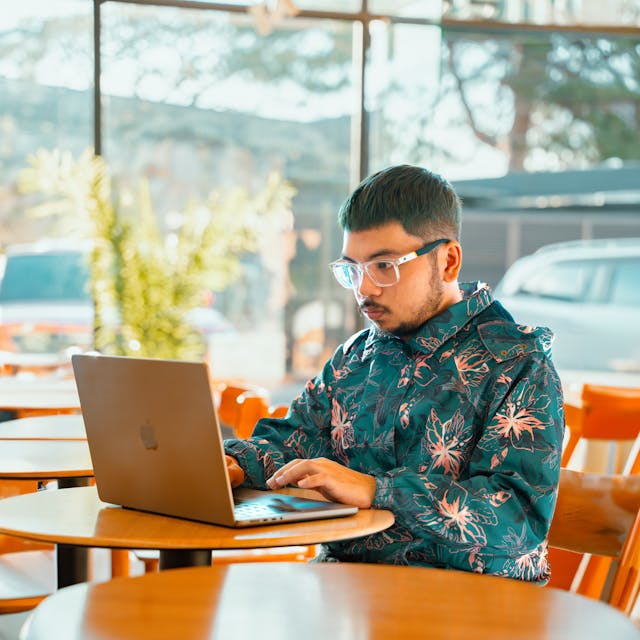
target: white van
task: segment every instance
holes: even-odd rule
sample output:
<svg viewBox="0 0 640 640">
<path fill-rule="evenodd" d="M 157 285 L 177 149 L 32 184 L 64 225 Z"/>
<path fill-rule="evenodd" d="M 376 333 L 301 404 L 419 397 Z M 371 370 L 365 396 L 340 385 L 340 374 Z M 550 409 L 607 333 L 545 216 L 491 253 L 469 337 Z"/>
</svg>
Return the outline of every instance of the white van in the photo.
<svg viewBox="0 0 640 640">
<path fill-rule="evenodd" d="M 62 354 L 70 348 L 85 350 L 91 348 L 93 341 L 93 302 L 88 288 L 89 270 L 86 258 L 91 245 L 76 241 L 57 240 L 12 245 L 6 250 L 4 272 L 0 284 L 0 350 L 30 353 Z"/>
<path fill-rule="evenodd" d="M 550 327 L 557 335 L 552 349 L 554 362 L 559 369 L 640 372 L 640 238 L 585 240 L 552 244 L 518 260 L 510 267 L 495 289 L 494 295 L 512 314 L 517 322 L 530 325 L 542 325 Z"/>
<path fill-rule="evenodd" d="M 74 351 L 84 351 L 93 348 L 93 325 L 94 307 L 89 285 L 90 276 L 88 258 L 92 245 L 90 241 L 72 240 L 46 240 L 35 243 L 10 245 L 6 251 L 4 273 L 0 282 L 0 350 L 28 354 L 58 355 L 65 358 Z M 210 305 L 193 309 L 186 316 L 188 322 L 208 339 L 211 334 L 234 331 L 233 327 L 224 315 Z M 113 311 L 107 322 L 117 326 L 117 313 Z"/>
</svg>

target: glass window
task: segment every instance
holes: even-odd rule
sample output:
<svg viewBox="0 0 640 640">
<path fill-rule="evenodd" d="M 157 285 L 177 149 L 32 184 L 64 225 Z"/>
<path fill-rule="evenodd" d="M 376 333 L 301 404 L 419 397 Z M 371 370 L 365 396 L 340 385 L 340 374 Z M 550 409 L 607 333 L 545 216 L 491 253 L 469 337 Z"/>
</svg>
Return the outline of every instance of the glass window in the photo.
<svg viewBox="0 0 640 640">
<path fill-rule="evenodd" d="M 633 307 L 640 307 L 640 260 L 629 260 L 627 261 L 618 261 L 615 267 L 612 279 L 610 300 L 614 304 Z"/>
<path fill-rule="evenodd" d="M 103 6 L 104 154 L 122 189 L 146 178 L 150 186 L 155 211 L 167 228 L 190 201 L 206 201 L 214 191 L 224 193 L 236 188 L 259 194 L 272 171 L 277 171 L 296 189 L 293 204 L 294 227 L 266 232 L 259 247 L 243 256 L 240 276 L 232 286 L 214 292 L 214 306 L 236 330 L 211 336 L 211 365 L 215 376 L 239 376 L 273 385 L 288 373 L 300 377 L 316 373 L 326 357 L 350 331 L 348 315 L 353 298 L 334 283 L 327 264 L 339 254 L 341 241 L 336 212 L 349 191 L 351 117 L 356 103 L 352 77 L 352 34 L 351 23 L 305 19 L 286 21 L 263 36 L 249 15 L 108 3 Z"/>
<path fill-rule="evenodd" d="M 446 5 L 446 17 L 459 20 L 494 20 L 502 22 L 569 25 L 624 25 L 637 26 L 640 8 L 635 0 L 610 0 L 607 4 L 594 1 L 575 2 L 571 1 L 559 2 L 555 0 L 471 0 L 450 0 Z"/>
<path fill-rule="evenodd" d="M 93 144 L 93 104 L 92 81 L 93 65 L 92 42 L 92 4 L 82 0 L 25 0 L 18 3 L 10 3 L 0 11 L 0 201 L 1 244 L 6 245 L 18 242 L 30 242 L 44 235 L 58 235 L 62 233 L 52 221 L 36 218 L 26 214 L 32 201 L 19 194 L 18 175 L 27 163 L 27 157 L 41 148 L 65 148 L 77 153 Z"/>
<path fill-rule="evenodd" d="M 579 301 L 583 299 L 591 278 L 594 266 L 588 263 L 567 261 L 568 262 L 558 262 L 541 268 L 532 273 L 520 286 L 518 293 L 533 295 L 546 298 L 551 298 L 568 301 Z"/>
<path fill-rule="evenodd" d="M 637 121 L 640 87 L 637 80 L 640 43 L 636 37 L 586 37 L 568 33 L 537 33 L 523 34 L 467 32 L 423 26 L 375 22 L 371 28 L 371 53 L 368 69 L 368 105 L 371 127 L 371 161 L 374 169 L 401 159 L 436 168 L 451 180 L 497 177 L 513 172 L 561 171 L 594 167 L 607 163 L 611 168 L 640 160 L 640 130 Z"/>
<path fill-rule="evenodd" d="M 369 0 L 368 5 L 369 11 L 373 14 L 377 14 L 424 19 L 439 20 L 442 14 L 444 3 L 440 0 Z"/>
</svg>

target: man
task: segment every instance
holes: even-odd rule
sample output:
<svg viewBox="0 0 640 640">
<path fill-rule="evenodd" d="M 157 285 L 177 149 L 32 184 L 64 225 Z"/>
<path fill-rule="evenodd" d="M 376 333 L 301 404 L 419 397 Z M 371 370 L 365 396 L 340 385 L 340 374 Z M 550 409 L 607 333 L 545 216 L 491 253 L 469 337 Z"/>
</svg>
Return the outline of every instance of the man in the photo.
<svg viewBox="0 0 640 640">
<path fill-rule="evenodd" d="M 332 500 L 367 507 L 391 509 L 396 523 L 386 531 L 356 540 L 325 545 L 321 558 L 455 568 L 541 582 L 547 581 L 546 539 L 556 500 L 563 432 L 562 391 L 548 352 L 552 337 L 549 329 L 518 326 L 483 284 L 458 284 L 461 263 L 460 230 L 460 203 L 451 186 L 439 176 L 421 168 L 403 165 L 386 169 L 364 180 L 342 206 L 339 219 L 344 235 L 342 258 L 330 265 L 340 285 L 353 289 L 356 301 L 372 325 L 344 343 L 291 407 L 287 419 L 259 421 L 251 440 L 226 440 L 227 461 L 232 483 L 274 489 L 288 485 L 316 489 Z"/>
</svg>

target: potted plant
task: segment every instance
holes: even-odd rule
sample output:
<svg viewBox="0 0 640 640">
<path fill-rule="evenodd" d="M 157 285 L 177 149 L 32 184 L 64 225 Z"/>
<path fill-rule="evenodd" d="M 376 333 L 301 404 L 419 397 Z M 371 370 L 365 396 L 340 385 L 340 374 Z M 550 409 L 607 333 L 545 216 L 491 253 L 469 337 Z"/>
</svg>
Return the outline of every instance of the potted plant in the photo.
<svg viewBox="0 0 640 640">
<path fill-rule="evenodd" d="M 203 358 L 207 347 L 202 334 L 189 319 L 192 312 L 204 304 L 206 295 L 227 288 L 242 272 L 241 257 L 256 250 L 267 229 L 276 225 L 281 229 L 291 228 L 291 201 L 294 191 L 278 174 L 272 172 L 260 194 L 253 194 L 241 187 L 212 193 L 205 203 L 187 203 L 176 228 L 164 232 L 153 210 L 147 182 L 141 181 L 135 194 L 125 191 L 116 194 L 106 161 L 88 149 L 77 160 L 68 152 L 57 150 L 40 150 L 29 158 L 29 166 L 20 173 L 21 192 L 40 194 L 44 200 L 29 211 L 33 215 L 58 217 L 62 235 L 91 238 L 90 267 L 90 288 L 94 305 L 94 346 L 98 351 L 117 355 L 185 359 Z"/>
</svg>

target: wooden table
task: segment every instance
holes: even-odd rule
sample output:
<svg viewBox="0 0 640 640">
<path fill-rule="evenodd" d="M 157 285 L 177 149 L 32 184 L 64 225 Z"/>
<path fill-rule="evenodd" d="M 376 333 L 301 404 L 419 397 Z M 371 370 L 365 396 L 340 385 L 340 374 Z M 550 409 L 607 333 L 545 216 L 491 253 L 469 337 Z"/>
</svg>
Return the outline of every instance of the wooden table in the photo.
<svg viewBox="0 0 640 640">
<path fill-rule="evenodd" d="M 25 417 L 33 415 L 46 415 L 56 413 L 77 413 L 81 409 L 74 379 L 32 378 L 22 378 L 15 376 L 0 376 L 0 409 L 14 411 L 17 417 Z"/>
<path fill-rule="evenodd" d="M 0 478 L 9 479 L 59 479 L 60 485 L 77 486 L 77 482 L 73 482 L 74 479 L 85 478 L 93 476 L 92 462 L 87 442 L 80 440 L 42 440 L 38 439 L 26 440 L 0 439 Z"/>
<path fill-rule="evenodd" d="M 86 434 L 82 416 L 78 414 L 60 414 L 23 418 L 0 422 L 0 440 L 6 439 L 25 440 L 37 439 L 46 440 L 86 440 Z"/>
<path fill-rule="evenodd" d="M 0 478 L 16 480 L 37 480 L 56 479 L 61 490 L 72 491 L 76 488 L 87 484 L 93 473 L 91 458 L 87 442 L 79 440 L 35 440 L 0 440 Z M 64 586 L 88 579 L 88 557 L 86 548 L 57 544 L 56 551 L 58 586 Z M 1 500 L 0 505 L 4 505 L 7 501 L 41 495 L 54 495 L 58 491 L 40 491 Z"/>
<path fill-rule="evenodd" d="M 310 564 L 299 563 L 266 563 L 189 568 L 131 578 L 118 578 L 102 584 L 82 584 L 63 589 L 41 603 L 26 626 L 24 640 L 173 640 L 177 638 L 252 640 L 371 640 L 445 638 L 483 640 L 595 639 L 638 640 L 640 632 L 628 618 L 606 604 L 567 592 L 508 579 L 451 570 L 344 563 Z"/>
<path fill-rule="evenodd" d="M 243 528 L 232 528 L 126 509 L 100 501 L 94 486 L 20 495 L 0 501 L 0 533 L 61 545 L 134 549 L 160 549 L 160 569 L 211 564 L 211 550 L 267 548 L 317 544 L 326 542 L 356 538 L 381 531 L 392 525 L 394 520 L 392 513 L 384 510 L 365 509 L 352 516 L 303 522 Z M 309 495 L 306 491 L 290 489 L 286 493 Z"/>
</svg>

